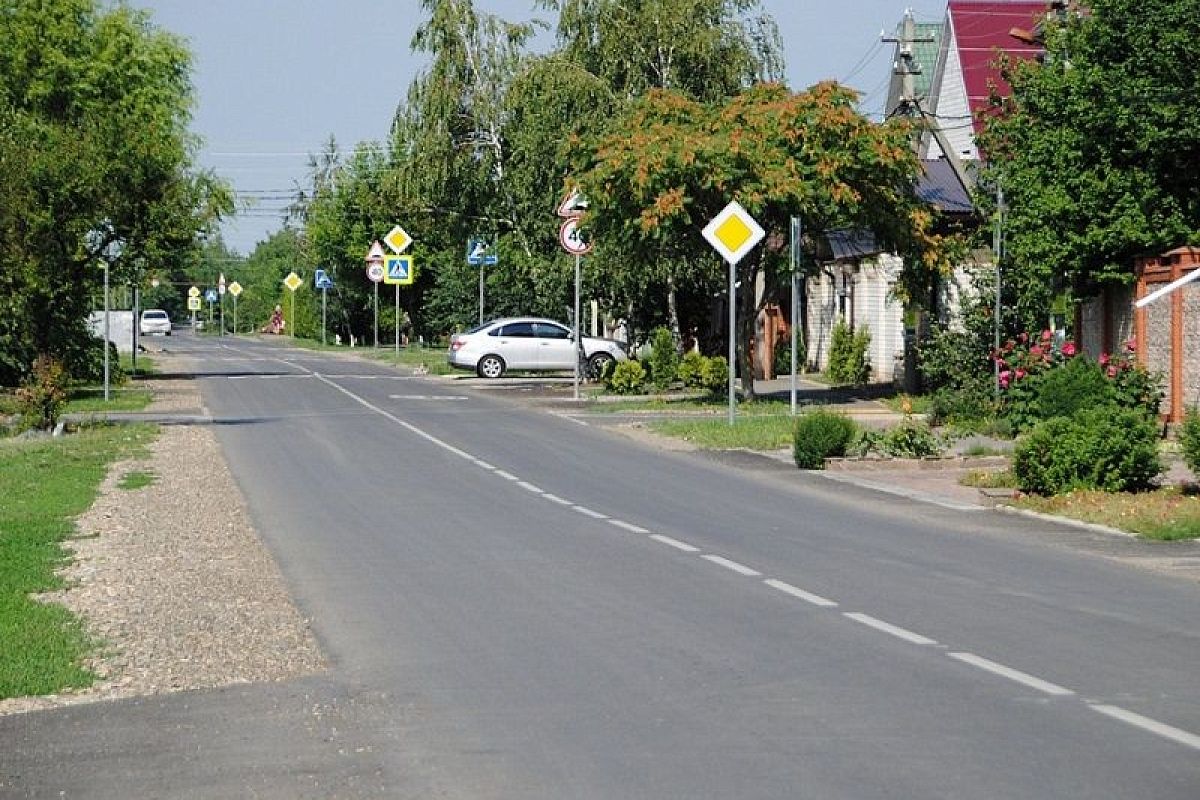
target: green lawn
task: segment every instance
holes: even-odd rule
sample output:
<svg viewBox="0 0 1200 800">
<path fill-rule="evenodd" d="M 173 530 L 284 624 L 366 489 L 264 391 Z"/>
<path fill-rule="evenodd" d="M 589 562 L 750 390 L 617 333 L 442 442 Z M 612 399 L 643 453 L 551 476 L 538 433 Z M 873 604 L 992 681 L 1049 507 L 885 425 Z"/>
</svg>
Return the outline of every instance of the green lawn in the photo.
<svg viewBox="0 0 1200 800">
<path fill-rule="evenodd" d="M 61 606 L 38 602 L 29 595 L 61 588 L 63 583 L 54 571 L 66 562 L 60 543 L 75 532 L 73 519 L 88 508 L 95 499 L 98 486 L 111 463 L 136 452 L 152 440 L 158 429 L 147 425 L 97 426 L 78 433 L 52 439 L 21 440 L 15 439 L 0 440 L 0 546 L 0 660 L 0 698 L 46 694 L 89 685 L 94 677 L 83 667 L 83 659 L 95 643 L 88 640 L 79 621 Z"/>
<path fill-rule="evenodd" d="M 122 387 L 110 387 L 109 400 L 104 399 L 103 388 L 88 387 L 70 390 L 64 413 L 79 414 L 127 411 L 139 411 L 145 409 L 152 400 L 152 394 L 149 390 L 127 385 Z"/>
<path fill-rule="evenodd" d="M 1167 541 L 1200 538 L 1200 494 L 1177 487 L 1170 487 L 1149 492 L 1137 493 L 1108 493 L 1097 491 L 1081 491 L 1053 497 L 1024 496 L 1011 502 L 1016 506 L 1116 528 L 1136 534 L 1144 538 Z"/>
<path fill-rule="evenodd" d="M 754 450 L 772 450 L 791 447 L 794 418 L 787 416 L 746 416 L 735 419 L 735 424 L 731 426 L 726 418 L 675 420 L 664 420 L 647 423 L 647 427 L 654 432 L 686 440 L 706 449 L 723 449 L 742 448 Z"/>
</svg>

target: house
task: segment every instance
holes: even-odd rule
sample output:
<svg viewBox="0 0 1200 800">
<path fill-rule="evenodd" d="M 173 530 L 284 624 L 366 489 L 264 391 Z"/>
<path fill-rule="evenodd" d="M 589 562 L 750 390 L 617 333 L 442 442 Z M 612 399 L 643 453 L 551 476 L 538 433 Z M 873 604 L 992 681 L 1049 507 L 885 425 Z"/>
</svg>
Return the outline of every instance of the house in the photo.
<svg viewBox="0 0 1200 800">
<path fill-rule="evenodd" d="M 981 159 L 976 140 L 993 91 L 1006 91 L 996 61 L 1002 52 L 1017 58 L 1034 58 L 1040 51 L 1039 44 L 1013 37 L 1012 29 L 1037 29 L 1048 8 L 1047 1 L 949 0 L 942 22 L 916 22 L 909 13 L 896 31 L 893 75 L 884 116 L 918 114 L 940 129 L 940 139 L 952 153 L 949 159 L 937 136 L 926 133 L 915 144 L 924 168 L 917 187 L 918 194 L 937 209 L 944 218 L 959 223 L 975 216 L 969 192 L 971 164 Z M 883 252 L 868 235 L 851 232 L 833 232 L 827 235 L 817 274 L 806 282 L 806 362 L 817 370 L 826 368 L 830 333 L 839 319 L 871 331 L 870 359 L 873 382 L 891 381 L 900 376 L 905 348 L 906 311 L 893 292 L 904 264 L 897 255 Z M 970 280 L 966 264 L 938 291 L 933 311 L 943 317 L 952 312 Z"/>
</svg>

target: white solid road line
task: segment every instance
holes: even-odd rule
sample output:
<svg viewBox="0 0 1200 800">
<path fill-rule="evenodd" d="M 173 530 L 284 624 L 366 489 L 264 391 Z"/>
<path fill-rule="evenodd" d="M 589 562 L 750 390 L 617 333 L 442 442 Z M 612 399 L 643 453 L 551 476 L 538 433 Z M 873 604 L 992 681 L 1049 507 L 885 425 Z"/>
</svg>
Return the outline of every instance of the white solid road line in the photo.
<svg viewBox="0 0 1200 800">
<path fill-rule="evenodd" d="M 966 652 L 947 653 L 950 657 L 978 668 L 1050 695 L 1057 696 L 1063 696 L 1074 695 L 1073 691 L 1012 668 Z"/>
<path fill-rule="evenodd" d="M 1200 750 L 1200 737 L 1192 733 L 1151 719 L 1119 707 L 1100 704 L 1092 704 L 1091 708 L 1101 713 L 1194 749 Z"/>
<path fill-rule="evenodd" d="M 499 469 L 494 470 L 494 474 L 506 480 L 513 481 L 515 482 L 520 480 L 518 477 L 506 471 Z"/>
<path fill-rule="evenodd" d="M 558 504 L 566 506 L 573 505 L 573 501 L 563 498 L 551 493 L 547 492 L 542 497 Z"/>
<path fill-rule="evenodd" d="M 639 526 L 616 519 L 609 519 L 610 524 L 628 531 L 639 534 L 649 534 L 648 530 Z"/>
<path fill-rule="evenodd" d="M 935 640 L 886 622 L 866 614 L 855 612 L 844 612 L 844 616 L 855 621 L 879 631 L 911 643 L 919 645 L 933 645 L 938 644 Z"/>
<path fill-rule="evenodd" d="M 540 494 L 544 494 L 544 490 L 532 484 L 525 481 L 518 481 L 517 484 L 518 486 L 531 492 Z"/>
<path fill-rule="evenodd" d="M 699 548 L 682 541 L 660 534 L 651 534 L 649 538 L 684 552 L 692 553 L 699 552 Z"/>
<path fill-rule="evenodd" d="M 768 579 L 763 582 L 769 586 L 782 592 L 817 606 L 824 607 L 837 607 L 837 602 L 828 599 L 805 591 L 782 581 L 772 579 Z"/>
<path fill-rule="evenodd" d="M 710 562 L 743 575 L 753 577 L 762 575 L 762 573 L 739 563 L 717 555 L 708 554 L 701 557 Z"/>
</svg>

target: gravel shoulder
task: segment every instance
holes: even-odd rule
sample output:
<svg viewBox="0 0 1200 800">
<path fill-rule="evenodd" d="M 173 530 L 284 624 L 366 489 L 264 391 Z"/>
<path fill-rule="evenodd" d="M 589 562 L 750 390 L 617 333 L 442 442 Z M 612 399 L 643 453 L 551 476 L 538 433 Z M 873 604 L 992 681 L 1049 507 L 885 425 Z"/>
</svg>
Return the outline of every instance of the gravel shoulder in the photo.
<svg viewBox="0 0 1200 800">
<path fill-rule="evenodd" d="M 77 520 L 77 536 L 65 544 L 73 561 L 63 572 L 70 588 L 42 598 L 68 607 L 100 644 L 89 666 L 99 677 L 91 688 L 56 695 L 0 701 L 0 714 L 11 714 L 75 704 L 256 682 L 280 681 L 321 671 L 326 665 L 309 625 L 292 602 L 276 565 L 252 527 L 245 502 L 226 465 L 214 432 L 207 426 L 165 425 L 145 457 L 114 464 L 93 507 Z M 198 386 L 189 380 L 145 381 L 156 397 L 147 412 L 204 414 Z M 119 489 L 118 482 L 132 470 L 154 474 L 153 484 L 136 490 Z M 162 364 L 169 372 L 183 372 L 184 365 Z"/>
</svg>

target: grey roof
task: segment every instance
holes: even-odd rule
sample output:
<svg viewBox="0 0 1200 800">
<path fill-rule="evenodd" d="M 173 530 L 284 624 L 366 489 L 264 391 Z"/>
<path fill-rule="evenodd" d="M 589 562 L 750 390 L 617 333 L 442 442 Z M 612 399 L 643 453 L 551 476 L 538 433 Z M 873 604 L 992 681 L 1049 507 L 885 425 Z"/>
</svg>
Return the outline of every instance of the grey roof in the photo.
<svg viewBox="0 0 1200 800">
<path fill-rule="evenodd" d="M 921 200 L 932 205 L 940 212 L 967 214 L 974 212 L 974 206 L 968 193 L 956 175 L 951 165 L 944 159 L 922 160 L 923 172 L 916 185 L 916 193 Z"/>
<path fill-rule="evenodd" d="M 827 232 L 826 238 L 830 248 L 832 260 L 853 260 L 873 256 L 884 252 L 883 248 L 878 245 L 872 232 L 867 230 L 840 229 Z"/>
</svg>

